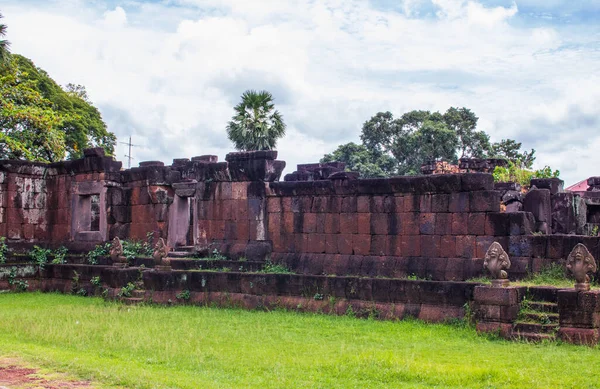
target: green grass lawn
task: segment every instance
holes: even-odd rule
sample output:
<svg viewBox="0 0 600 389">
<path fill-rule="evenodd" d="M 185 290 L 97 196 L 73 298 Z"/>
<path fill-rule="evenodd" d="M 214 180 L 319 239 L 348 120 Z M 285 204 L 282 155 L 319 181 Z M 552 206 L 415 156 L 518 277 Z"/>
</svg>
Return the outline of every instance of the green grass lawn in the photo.
<svg viewBox="0 0 600 389">
<path fill-rule="evenodd" d="M 554 343 L 538 345 L 506 341 L 477 335 L 473 329 L 458 325 L 436 325 L 413 321 L 389 322 L 287 312 L 252 312 L 240 310 L 191 307 L 130 307 L 97 299 L 53 294 L 26 293 L 22 294 L 0 294 L 0 356 L 17 356 L 35 363 L 97 381 L 109 387 L 119 385 L 130 388 L 481 388 L 597 388 L 600 368 L 600 349 Z"/>
</svg>

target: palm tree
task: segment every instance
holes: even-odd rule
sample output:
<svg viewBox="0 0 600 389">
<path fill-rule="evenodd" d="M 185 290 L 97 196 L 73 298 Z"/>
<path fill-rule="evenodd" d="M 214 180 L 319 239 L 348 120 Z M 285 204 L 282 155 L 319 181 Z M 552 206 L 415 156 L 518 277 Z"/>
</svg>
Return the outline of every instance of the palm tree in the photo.
<svg viewBox="0 0 600 389">
<path fill-rule="evenodd" d="M 257 92 L 253 90 L 247 90 L 242 94 L 240 103 L 234 108 L 235 114 L 227 126 L 227 133 L 229 138 L 234 144 L 236 149 L 245 151 L 260 150 L 270 150 L 274 148 L 278 139 L 285 135 L 285 130 L 286 126 L 280 113 L 274 109 L 273 96 L 268 91 L 263 91 Z"/>
<path fill-rule="evenodd" d="M 9 41 L 4 39 L 0 39 L 0 63 L 5 63 L 8 59 L 10 54 L 9 49 L 10 43 Z M 0 24 L 0 37 L 4 37 L 6 35 L 7 27 L 5 24 Z M 4 15 L 0 14 L 0 19 L 2 19 Z"/>
</svg>

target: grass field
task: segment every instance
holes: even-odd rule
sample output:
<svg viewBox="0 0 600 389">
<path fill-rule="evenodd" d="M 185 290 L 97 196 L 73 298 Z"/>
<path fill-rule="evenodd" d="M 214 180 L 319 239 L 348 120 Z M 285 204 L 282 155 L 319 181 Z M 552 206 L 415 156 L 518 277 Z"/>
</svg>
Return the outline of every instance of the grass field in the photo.
<svg viewBox="0 0 600 389">
<path fill-rule="evenodd" d="M 130 307 L 97 299 L 53 294 L 26 293 L 22 294 L 0 294 L 0 356 L 16 356 L 31 362 L 102 383 L 106 387 L 120 386 L 131 388 L 431 388 L 597 388 L 600 368 L 600 349 L 553 343 L 537 345 L 506 341 L 477 335 L 472 328 L 459 325 L 426 324 L 418 321 L 386 322 L 288 312 L 252 312 L 240 310 L 192 307 Z"/>
</svg>

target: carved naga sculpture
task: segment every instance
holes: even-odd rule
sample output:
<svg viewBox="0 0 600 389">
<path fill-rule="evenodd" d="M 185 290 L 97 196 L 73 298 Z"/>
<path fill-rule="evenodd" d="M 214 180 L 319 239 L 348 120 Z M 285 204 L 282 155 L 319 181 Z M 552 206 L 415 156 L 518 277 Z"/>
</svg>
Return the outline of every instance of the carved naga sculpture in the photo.
<svg viewBox="0 0 600 389">
<path fill-rule="evenodd" d="M 113 266 L 122 267 L 127 267 L 127 260 L 124 255 L 122 243 L 118 237 L 115 237 L 112 242 L 110 250 L 110 257 L 113 263 Z"/>
<path fill-rule="evenodd" d="M 567 259 L 566 268 L 574 277 L 576 281 L 575 289 L 579 291 L 586 291 L 590 290 L 590 278 L 588 273 L 597 271 L 597 266 L 595 260 L 585 245 L 578 243 L 572 250 Z"/>
<path fill-rule="evenodd" d="M 498 242 L 493 242 L 490 246 L 485 255 L 484 262 L 484 268 L 489 271 L 492 279 L 492 286 L 500 287 L 501 286 L 508 286 L 509 283 L 507 270 L 511 267 L 511 263 L 507 253 Z"/>
<path fill-rule="evenodd" d="M 153 258 L 155 267 L 155 269 L 160 270 L 170 270 L 170 261 L 167 257 L 168 252 L 168 248 L 163 238 L 159 238 L 155 246 L 153 254 Z"/>
</svg>

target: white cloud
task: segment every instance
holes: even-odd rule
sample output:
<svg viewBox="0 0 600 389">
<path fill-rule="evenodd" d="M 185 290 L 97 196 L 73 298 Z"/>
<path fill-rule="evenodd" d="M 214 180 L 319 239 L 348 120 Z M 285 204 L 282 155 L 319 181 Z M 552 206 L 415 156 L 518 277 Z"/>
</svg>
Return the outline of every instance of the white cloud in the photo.
<svg viewBox="0 0 600 389">
<path fill-rule="evenodd" d="M 110 11 L 106 11 L 104 14 L 104 20 L 105 24 L 109 27 L 120 27 L 124 26 L 127 22 L 127 16 L 125 10 L 121 7 L 117 6 L 114 10 Z"/>
<path fill-rule="evenodd" d="M 363 1 L 321 0 L 224 1 L 208 0 L 174 0 L 162 3 L 149 3 L 132 0 L 114 3 L 110 8 L 100 2 L 77 0 L 58 0 L 33 7 L 17 0 L 9 0 L 3 10 L 13 51 L 31 58 L 61 84 L 73 82 L 85 85 L 112 130 L 123 142 L 132 134 L 133 142 L 145 146 L 134 150 L 137 160 L 160 160 L 216 153 L 222 158 L 231 148 L 224 129 L 242 92 L 249 88 L 271 90 L 288 125 L 288 136 L 279 143 L 279 156 L 288 162 L 288 172 L 298 163 L 313 162 L 342 142 L 359 141 L 361 124 L 376 112 L 389 110 L 398 115 L 412 109 L 446 110 L 449 106 L 469 106 L 480 118 L 480 128 L 489 131 L 495 141 L 510 136 L 539 151 L 538 161 L 560 169 L 569 183 L 594 174 L 593 168 L 600 160 L 590 147 L 600 142 L 600 135 L 591 129 L 589 118 L 600 115 L 597 72 L 600 55 L 589 32 L 577 35 L 576 25 L 567 30 L 556 27 L 532 28 L 514 23 L 521 2 L 503 7 L 486 7 L 475 1 L 433 0 L 438 17 L 417 18 L 416 12 L 422 0 L 404 0 L 402 12 L 384 12 Z M 589 157 L 589 164 L 573 164 L 573 147 Z M 117 156 L 122 159 L 126 149 L 120 144 Z M 47 32 L 52 30 L 52 45 L 48 44 Z"/>
</svg>

